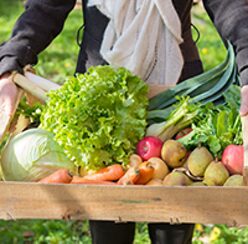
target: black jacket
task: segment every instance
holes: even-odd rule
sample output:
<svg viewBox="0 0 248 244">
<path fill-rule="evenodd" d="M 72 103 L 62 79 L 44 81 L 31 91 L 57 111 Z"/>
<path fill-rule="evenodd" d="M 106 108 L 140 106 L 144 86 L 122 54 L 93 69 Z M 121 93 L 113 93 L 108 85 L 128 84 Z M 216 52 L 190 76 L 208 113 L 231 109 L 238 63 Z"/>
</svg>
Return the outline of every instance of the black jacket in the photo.
<svg viewBox="0 0 248 244">
<path fill-rule="evenodd" d="M 8 71 L 17 70 L 21 71 L 24 66 L 28 64 L 37 64 L 37 55 L 48 46 L 53 39 L 59 34 L 63 27 L 64 22 L 68 14 L 74 8 L 76 0 L 28 0 L 25 6 L 26 10 L 18 20 L 15 26 L 10 40 L 0 46 L 0 75 Z M 248 0 L 204 0 L 205 7 L 220 33 L 224 39 L 231 41 L 235 48 L 237 58 L 237 62 L 241 77 L 242 84 L 248 84 Z M 78 59 L 77 72 L 84 72 L 89 65 L 105 64 L 99 53 L 99 49 L 101 44 L 103 33 L 109 20 L 104 16 L 95 8 L 88 8 L 86 2 L 88 1 L 83 1 L 84 17 L 84 34 Z M 195 46 L 191 36 L 190 25 L 190 9 L 192 4 L 192 0 L 173 0 L 174 4 L 182 23 L 182 29 L 183 37 L 185 41 L 181 48 L 185 61 L 185 65 L 184 70 L 188 70 L 201 69 L 199 62 L 199 57 Z M 189 76 L 195 74 L 187 74 Z"/>
</svg>

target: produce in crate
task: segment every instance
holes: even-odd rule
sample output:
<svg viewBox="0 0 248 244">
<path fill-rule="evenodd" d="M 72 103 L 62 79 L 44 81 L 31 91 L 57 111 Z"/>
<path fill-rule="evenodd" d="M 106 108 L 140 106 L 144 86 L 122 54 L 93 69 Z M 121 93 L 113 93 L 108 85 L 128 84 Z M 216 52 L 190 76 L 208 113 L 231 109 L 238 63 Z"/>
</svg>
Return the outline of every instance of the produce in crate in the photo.
<svg viewBox="0 0 248 244">
<path fill-rule="evenodd" d="M 241 145 L 235 145 L 231 144 L 226 147 L 222 155 L 222 162 L 226 167 L 229 171 L 230 173 L 235 174 L 242 174 L 243 169 L 244 165 L 244 147 Z"/>
<path fill-rule="evenodd" d="M 179 139 L 178 141 L 184 144 L 188 148 L 195 147 L 200 144 L 205 145 L 215 157 L 221 158 L 222 153 L 227 146 L 233 144 L 238 145 L 242 145 L 243 141 L 242 136 L 242 132 L 241 119 L 239 113 L 240 90 L 237 86 L 233 86 L 224 94 L 225 98 L 225 104 L 221 105 L 215 105 L 211 103 L 204 105 L 199 105 L 199 112 L 192 123 L 192 132 L 185 136 Z"/>
<path fill-rule="evenodd" d="M 211 186 L 222 186 L 228 178 L 229 177 L 229 173 L 228 171 L 222 163 L 223 162 L 217 161 L 212 161 L 208 167 L 207 168 L 204 174 L 204 179 L 203 181 L 206 185 Z"/>
<path fill-rule="evenodd" d="M 234 51 L 230 43 L 228 45 L 228 54 L 226 60 L 222 63 L 216 67 L 204 73 L 197 76 L 191 78 L 185 81 L 180 83 L 174 87 L 165 91 L 150 99 L 149 104 L 149 111 L 148 115 L 149 123 L 160 122 L 164 121 L 165 117 L 166 119 L 173 109 L 172 107 L 177 101 L 177 97 L 184 96 L 190 96 L 193 100 L 194 103 L 200 102 L 203 104 L 210 102 L 223 103 L 223 93 L 228 90 L 231 84 L 238 83 L 239 79 L 237 76 L 237 69 L 235 63 L 235 56 Z"/>
<path fill-rule="evenodd" d="M 163 181 L 159 179 L 156 178 L 151 180 L 147 183 L 146 182 L 146 186 L 162 186 L 163 185 Z"/>
<path fill-rule="evenodd" d="M 52 184 L 50 183 L 63 184 L 67 184 L 71 183 L 72 179 L 72 175 L 70 174 L 68 170 L 64 169 L 59 169 L 50 175 L 38 181 L 40 183 L 47 183 Z"/>
<path fill-rule="evenodd" d="M 121 165 L 117 164 L 114 164 L 107 167 L 101 169 L 96 172 L 95 174 L 89 175 L 84 176 L 83 178 L 87 180 L 91 180 L 108 181 L 116 181 L 120 179 L 125 173 L 124 170 Z"/>
<path fill-rule="evenodd" d="M 184 163 L 187 155 L 187 151 L 185 147 L 179 142 L 174 140 L 168 140 L 164 142 L 161 152 L 161 156 L 162 158 L 166 163 L 169 167 L 174 168 L 182 166 Z"/>
<path fill-rule="evenodd" d="M 183 137 L 190 133 L 192 130 L 191 126 L 190 128 L 189 126 L 188 128 L 186 128 L 178 132 L 175 137 L 175 140 L 178 140 Z"/>
<path fill-rule="evenodd" d="M 74 166 L 72 162 L 68 159 L 60 145 L 56 142 L 54 140 L 53 134 L 44 130 L 38 128 L 36 129 L 31 129 L 23 132 L 11 138 L 7 144 L 4 148 L 1 155 L 1 165 L 3 176 L 5 180 L 20 181 L 38 181 L 56 171 L 61 168 L 67 169 L 73 172 L 74 170 Z"/>
<path fill-rule="evenodd" d="M 154 168 L 150 162 L 145 162 L 141 163 L 138 167 L 138 168 L 140 175 L 136 183 L 136 184 L 140 184 L 143 185 L 150 181 L 153 178 L 154 172 L 155 171 Z"/>
<path fill-rule="evenodd" d="M 156 179 L 164 179 L 165 176 L 170 172 L 168 167 L 166 163 L 160 158 L 156 157 L 151 157 L 153 158 L 148 159 L 148 161 L 150 164 L 154 169 L 153 177 L 151 178 Z"/>
<path fill-rule="evenodd" d="M 192 175 L 201 177 L 204 176 L 204 173 L 208 166 L 213 160 L 213 157 L 206 147 L 196 147 L 191 153 L 187 160 L 187 166 L 189 170 Z"/>
<path fill-rule="evenodd" d="M 77 184 L 92 185 L 115 185 L 117 184 L 111 181 L 107 181 L 101 180 L 87 179 L 83 178 L 85 177 L 73 176 L 72 181 L 69 183 L 73 184 Z"/>
<path fill-rule="evenodd" d="M 244 176 L 236 174 L 231 176 L 226 180 L 226 183 L 225 181 L 224 186 L 244 186 L 244 182 L 243 177 Z"/>
<path fill-rule="evenodd" d="M 41 116 L 41 128 L 45 129 L 53 133 L 55 139 L 63 148 L 66 154 L 77 166 L 81 166 L 89 170 L 91 169 L 96 170 L 108 165 L 118 163 L 128 165 L 129 156 L 134 152 L 135 147 L 138 142 L 144 135 L 145 131 L 148 100 L 147 96 L 148 88 L 144 81 L 123 68 L 115 69 L 109 66 L 96 66 L 88 69 L 87 73 L 81 74 L 66 81 L 60 89 L 50 92 L 48 101 Z"/>
<path fill-rule="evenodd" d="M 150 126 L 147 129 L 146 135 L 149 136 L 155 136 L 159 138 L 163 141 L 170 139 L 178 133 L 178 132 L 191 125 L 194 119 L 198 114 L 202 112 L 202 110 L 201 105 L 191 103 L 190 97 L 177 97 L 178 101 L 178 102 L 173 105 L 170 109 L 169 113 L 163 118 L 162 122 L 156 123 L 150 122 Z"/>
<path fill-rule="evenodd" d="M 134 166 L 136 167 L 130 167 L 123 176 L 119 179 L 117 183 L 120 185 L 133 185 L 137 183 L 140 177 L 140 171 L 138 167 L 139 166 Z"/>
<path fill-rule="evenodd" d="M 205 182 L 199 181 L 195 182 L 194 182 L 189 186 L 205 186 L 207 185 L 203 183 Z"/>
<path fill-rule="evenodd" d="M 81 184 L 101 184 L 108 183 L 160 185 L 159 180 L 152 181 L 151 179 L 161 179 L 168 184 L 175 185 L 203 184 L 200 180 L 204 177 L 204 183 L 221 185 L 225 183 L 216 174 L 225 175 L 225 161 L 216 163 L 218 166 L 212 166 L 213 156 L 220 158 L 223 151 L 229 144 L 242 144 L 241 129 L 241 124 L 238 111 L 239 89 L 235 87 L 228 89 L 236 79 L 236 70 L 233 51 L 230 46 L 227 61 L 210 71 L 186 81 L 150 100 L 148 117 L 150 125 L 147 130 L 147 137 L 143 138 L 146 125 L 147 87 L 140 79 L 124 69 L 114 69 L 108 66 L 92 67 L 87 74 L 78 76 L 69 80 L 59 89 L 50 93 L 47 105 L 44 106 L 41 118 L 41 127 L 54 133 L 54 137 L 74 164 L 88 170 L 100 169 L 97 173 L 81 177 L 74 175 L 74 183 Z M 122 167 L 118 164 L 126 166 L 129 161 L 129 168 L 121 169 L 122 173 L 113 178 L 104 178 L 108 172 L 113 177 L 109 167 Z M 186 168 L 176 171 L 169 173 L 169 169 L 177 168 L 182 166 Z M 139 155 L 130 155 L 134 152 L 135 146 Z M 186 165 L 185 162 L 191 150 L 193 151 L 189 157 Z M 228 90 L 227 95 L 223 96 L 223 92 Z M 241 163 L 234 163 L 235 167 Z M 217 105 L 221 102 L 226 105 Z M 26 113 L 24 108 L 21 113 Z"/>
<path fill-rule="evenodd" d="M 182 172 L 178 171 L 173 171 L 175 172 L 172 172 L 165 177 L 163 181 L 163 185 L 168 186 L 188 186 L 192 184 L 192 182 L 189 177 Z"/>
<path fill-rule="evenodd" d="M 136 149 L 137 153 L 143 160 L 147 160 L 152 157 L 160 157 L 161 153 L 161 149 L 163 145 L 163 140 L 162 142 L 159 138 L 152 136 L 148 136 L 146 137 L 145 137 L 141 140 L 138 143 Z"/>
<path fill-rule="evenodd" d="M 133 167 L 137 166 L 142 163 L 142 158 L 137 154 L 132 154 L 129 159 L 130 162 L 129 163 L 130 166 Z"/>
</svg>

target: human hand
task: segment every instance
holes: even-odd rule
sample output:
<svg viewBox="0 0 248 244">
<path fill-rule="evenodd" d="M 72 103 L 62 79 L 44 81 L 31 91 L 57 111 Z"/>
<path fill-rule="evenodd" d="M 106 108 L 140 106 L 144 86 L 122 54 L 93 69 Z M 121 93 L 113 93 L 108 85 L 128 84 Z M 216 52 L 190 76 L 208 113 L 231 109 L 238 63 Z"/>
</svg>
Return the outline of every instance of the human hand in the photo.
<svg viewBox="0 0 248 244">
<path fill-rule="evenodd" d="M 241 90 L 241 99 L 240 114 L 242 116 L 248 115 L 248 85 L 246 85 L 242 87 Z"/>
<path fill-rule="evenodd" d="M 10 73 L 6 73 L 5 75 L 1 76 L 0 77 L 0 139 L 2 136 L 2 132 L 3 134 L 5 130 L 8 125 L 8 123 L 13 114 L 15 110 L 15 105 L 17 98 L 18 94 L 18 90 L 14 82 L 12 82 Z"/>
</svg>

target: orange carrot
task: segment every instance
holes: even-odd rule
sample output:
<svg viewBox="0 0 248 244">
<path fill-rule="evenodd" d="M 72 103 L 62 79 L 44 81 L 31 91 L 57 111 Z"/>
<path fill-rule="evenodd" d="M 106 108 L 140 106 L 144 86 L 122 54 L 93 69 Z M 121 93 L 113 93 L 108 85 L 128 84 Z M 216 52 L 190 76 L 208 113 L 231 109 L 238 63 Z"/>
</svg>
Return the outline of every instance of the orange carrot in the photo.
<svg viewBox="0 0 248 244">
<path fill-rule="evenodd" d="M 131 185 L 136 183 L 138 180 L 140 176 L 140 172 L 138 168 L 139 167 L 130 167 L 126 172 L 119 180 L 117 183 L 121 185 L 127 185 L 131 184 Z"/>
<path fill-rule="evenodd" d="M 142 162 L 144 163 L 140 164 L 138 168 L 139 168 L 140 172 L 140 176 L 137 182 L 135 183 L 138 184 L 145 184 L 152 179 L 154 172 L 154 167 L 148 162 Z"/>
<path fill-rule="evenodd" d="M 116 185 L 116 183 L 109 181 L 97 180 L 93 180 L 85 179 L 84 177 L 74 176 L 73 175 L 73 180 L 72 178 L 71 184 L 91 184 L 95 185 L 93 184 L 100 185 Z"/>
<path fill-rule="evenodd" d="M 70 183 L 72 179 L 72 176 L 70 175 L 68 170 L 64 169 L 60 169 L 56 171 L 50 175 L 44 178 L 37 182 L 42 183 Z"/>
<path fill-rule="evenodd" d="M 115 181 L 120 179 L 125 173 L 121 165 L 117 164 L 115 164 L 101 169 L 94 174 L 92 175 L 87 175 L 83 177 L 84 179 L 91 180 L 108 181 Z"/>
</svg>

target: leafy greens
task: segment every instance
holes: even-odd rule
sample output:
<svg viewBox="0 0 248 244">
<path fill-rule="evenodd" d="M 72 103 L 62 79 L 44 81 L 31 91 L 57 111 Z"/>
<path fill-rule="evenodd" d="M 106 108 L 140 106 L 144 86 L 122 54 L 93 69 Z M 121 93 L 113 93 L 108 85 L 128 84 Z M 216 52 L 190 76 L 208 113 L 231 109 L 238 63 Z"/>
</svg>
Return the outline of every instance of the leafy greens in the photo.
<svg viewBox="0 0 248 244">
<path fill-rule="evenodd" d="M 55 139 L 63 148 L 67 156 L 74 161 L 77 166 L 83 166 L 87 169 L 96 169 L 114 163 L 127 163 L 130 155 L 134 151 L 136 143 L 144 136 L 145 132 L 148 101 L 147 94 L 148 88 L 144 81 L 132 74 L 124 68 L 115 69 L 109 66 L 90 67 L 86 74 L 80 74 L 67 80 L 61 88 L 55 91 L 49 92 L 49 100 L 47 105 L 41 115 L 41 127 L 55 134 Z"/>
<path fill-rule="evenodd" d="M 225 103 L 217 106 L 212 103 L 209 103 L 203 106 L 202 105 L 202 110 L 195 119 L 192 125 L 193 131 L 183 138 L 179 139 L 179 141 L 189 148 L 194 147 L 200 144 L 206 145 L 215 157 L 220 157 L 225 147 L 231 144 L 236 144 L 238 145 L 243 143 L 242 136 L 242 130 L 241 119 L 239 114 L 240 100 L 240 87 L 233 85 L 227 91 L 224 95 L 225 99 Z"/>
</svg>

